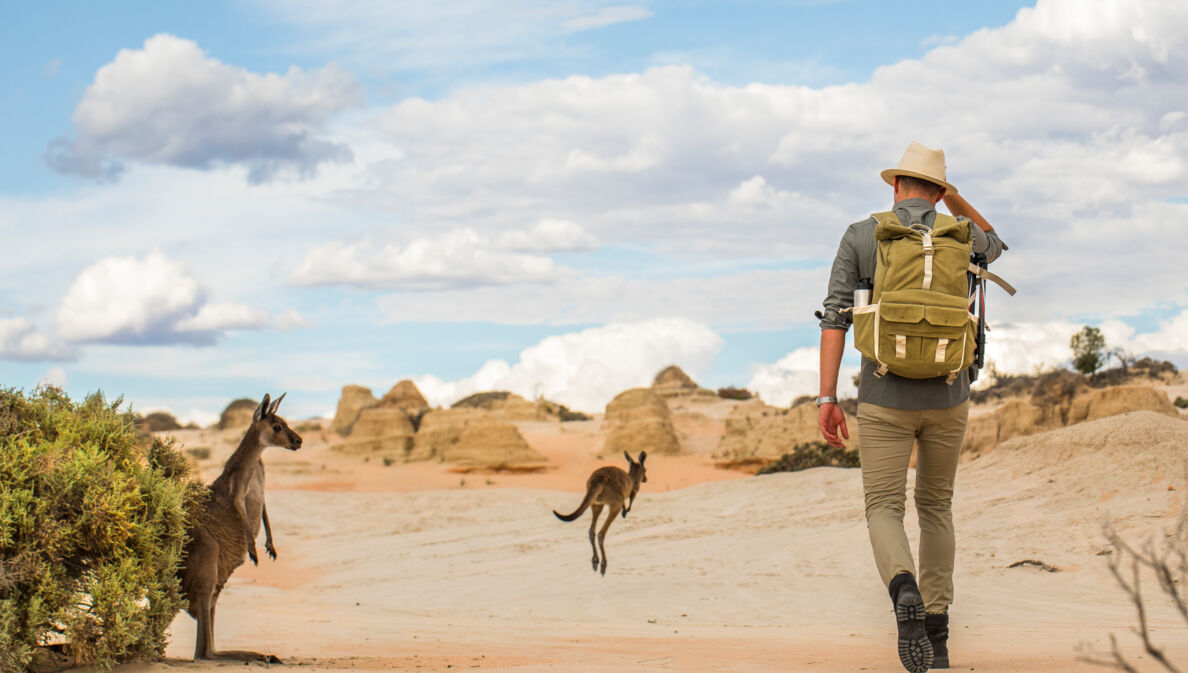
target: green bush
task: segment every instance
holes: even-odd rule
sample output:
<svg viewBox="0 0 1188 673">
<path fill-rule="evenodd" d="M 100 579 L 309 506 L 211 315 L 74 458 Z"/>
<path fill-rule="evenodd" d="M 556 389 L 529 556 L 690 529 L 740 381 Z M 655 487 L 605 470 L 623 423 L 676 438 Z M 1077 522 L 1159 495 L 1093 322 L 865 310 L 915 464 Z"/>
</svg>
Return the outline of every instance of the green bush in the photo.
<svg viewBox="0 0 1188 673">
<path fill-rule="evenodd" d="M 135 429 L 136 416 L 119 410 L 122 400 L 108 403 L 99 392 L 76 404 L 58 388 L 44 387 L 30 394 L 0 388 L 0 672 L 26 671 L 41 646 L 57 645 L 77 664 L 94 663 L 105 669 L 118 662 L 159 655 L 166 644 L 166 629 L 182 605 L 177 570 L 186 538 L 185 522 L 202 495 L 202 487 L 191 478 L 187 461 L 168 441 L 147 439 Z"/>
<path fill-rule="evenodd" d="M 818 467 L 829 466 L 833 467 L 854 468 L 859 466 L 859 451 L 832 447 L 821 441 L 815 441 L 800 444 L 794 447 L 791 453 L 786 453 L 773 463 L 759 470 L 757 474 L 768 474 L 780 472 L 793 472 Z"/>
<path fill-rule="evenodd" d="M 1173 404 L 1178 408 L 1188 408 L 1188 400 L 1181 396 L 1177 396 Z"/>
</svg>

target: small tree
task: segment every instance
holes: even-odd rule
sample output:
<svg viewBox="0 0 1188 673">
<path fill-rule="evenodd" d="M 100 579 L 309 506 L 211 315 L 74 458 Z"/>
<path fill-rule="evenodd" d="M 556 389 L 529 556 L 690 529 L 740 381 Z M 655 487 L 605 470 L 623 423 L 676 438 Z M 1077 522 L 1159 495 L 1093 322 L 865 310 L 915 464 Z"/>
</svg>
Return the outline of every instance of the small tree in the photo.
<svg viewBox="0 0 1188 673">
<path fill-rule="evenodd" d="M 1070 346 L 1073 352 L 1073 367 L 1078 371 L 1087 376 L 1093 375 L 1103 364 L 1106 352 L 1106 342 L 1099 329 L 1093 327 L 1085 326 L 1081 331 L 1073 335 L 1070 340 Z"/>
</svg>

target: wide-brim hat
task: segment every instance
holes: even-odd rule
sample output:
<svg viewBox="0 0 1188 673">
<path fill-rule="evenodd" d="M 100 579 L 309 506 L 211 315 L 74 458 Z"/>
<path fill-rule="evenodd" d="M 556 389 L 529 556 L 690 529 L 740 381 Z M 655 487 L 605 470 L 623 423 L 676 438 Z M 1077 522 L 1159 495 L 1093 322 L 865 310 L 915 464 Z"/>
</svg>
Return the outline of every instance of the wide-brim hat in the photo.
<svg viewBox="0 0 1188 673">
<path fill-rule="evenodd" d="M 946 181 L 946 170 L 945 159 L 943 150 L 934 150 L 914 141 L 909 144 L 897 167 L 881 171 L 881 178 L 890 185 L 894 185 L 894 176 L 908 176 L 924 180 L 942 186 L 949 194 L 955 194 L 959 191 L 950 183 Z"/>
</svg>

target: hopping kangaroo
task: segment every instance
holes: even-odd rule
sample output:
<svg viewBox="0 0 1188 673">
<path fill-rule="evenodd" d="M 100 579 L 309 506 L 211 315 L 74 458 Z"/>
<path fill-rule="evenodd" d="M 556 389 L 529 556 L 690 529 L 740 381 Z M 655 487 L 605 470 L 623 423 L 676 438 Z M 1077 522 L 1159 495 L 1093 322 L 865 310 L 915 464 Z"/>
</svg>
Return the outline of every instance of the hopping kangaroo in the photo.
<svg viewBox="0 0 1188 673">
<path fill-rule="evenodd" d="M 264 471 L 261 455 L 267 446 L 278 446 L 294 451 L 301 447 L 302 439 L 276 412 L 284 395 L 271 402 L 267 393 L 253 415 L 252 422 L 238 447 L 226 463 L 222 473 L 209 488 L 201 511 L 193 525 L 180 574 L 182 589 L 188 601 L 187 611 L 197 622 L 195 659 L 226 659 L 279 662 L 275 656 L 246 651 L 217 652 L 214 648 L 215 607 L 220 593 L 231 574 L 242 563 L 245 551 L 254 564 L 259 561 L 255 541 L 262 518 L 267 535 L 266 549 L 272 558 L 276 558 L 264 502 Z"/>
<path fill-rule="evenodd" d="M 607 532 L 616 515 L 621 512 L 624 519 L 630 510 L 641 483 L 647 481 L 645 465 L 646 452 L 640 452 L 638 463 L 634 461 L 628 453 L 623 452 L 629 464 L 629 472 L 615 466 L 607 466 L 595 470 L 587 481 L 585 497 L 576 511 L 568 515 L 552 512 L 561 520 L 567 522 L 573 521 L 581 516 L 587 508 L 592 508 L 592 520 L 589 531 L 589 538 L 593 552 L 592 565 L 595 571 L 605 575 L 607 563 L 604 541 Z M 610 507 L 609 515 L 597 537 L 597 547 L 595 543 L 595 528 L 604 506 Z M 601 548 L 601 560 L 599 553 Z"/>
</svg>

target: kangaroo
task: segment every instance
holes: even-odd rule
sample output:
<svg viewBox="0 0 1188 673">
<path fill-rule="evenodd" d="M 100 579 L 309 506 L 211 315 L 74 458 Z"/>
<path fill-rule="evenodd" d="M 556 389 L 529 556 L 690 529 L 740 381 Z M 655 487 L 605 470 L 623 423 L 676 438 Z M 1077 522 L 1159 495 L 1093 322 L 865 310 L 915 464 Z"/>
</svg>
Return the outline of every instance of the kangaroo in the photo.
<svg viewBox="0 0 1188 673">
<path fill-rule="evenodd" d="M 221 474 L 211 485 L 196 521 L 192 523 L 191 536 L 179 574 L 183 591 L 188 601 L 187 612 L 198 622 L 194 659 L 223 659 L 280 663 L 278 657 L 247 651 L 215 651 L 214 646 L 215 607 L 221 591 L 232 573 L 242 563 L 245 551 L 254 564 L 259 563 L 255 539 L 262 517 L 267 533 L 266 551 L 275 559 L 270 528 L 264 508 L 262 451 L 269 446 L 278 446 L 294 451 L 301 447 L 302 439 L 276 412 L 285 394 L 273 401 L 265 394 L 241 443 L 226 463 Z"/>
<path fill-rule="evenodd" d="M 563 515 L 554 510 L 553 512 L 558 519 L 567 522 L 573 521 L 580 517 L 588 507 L 592 507 L 592 520 L 589 531 L 589 538 L 593 552 L 592 565 L 594 570 L 604 576 L 606 571 L 607 561 L 604 542 L 607 531 L 618 513 L 625 519 L 632 507 L 641 482 L 647 482 L 645 465 L 646 452 L 641 452 L 636 463 L 627 452 L 623 453 L 629 464 L 629 471 L 625 471 L 616 466 L 607 466 L 595 470 L 587 481 L 585 497 L 576 511 L 568 515 Z M 597 536 L 597 547 L 595 543 L 595 529 L 604 505 L 610 508 L 609 515 Z M 599 554 L 601 548 L 601 560 Z"/>
</svg>

